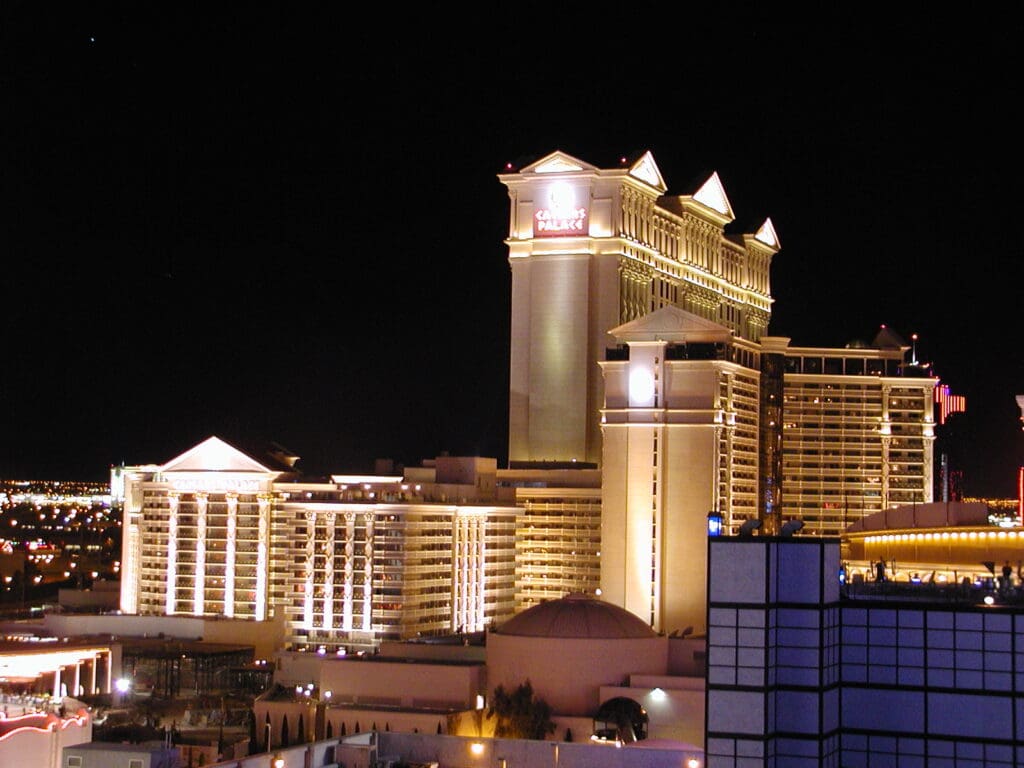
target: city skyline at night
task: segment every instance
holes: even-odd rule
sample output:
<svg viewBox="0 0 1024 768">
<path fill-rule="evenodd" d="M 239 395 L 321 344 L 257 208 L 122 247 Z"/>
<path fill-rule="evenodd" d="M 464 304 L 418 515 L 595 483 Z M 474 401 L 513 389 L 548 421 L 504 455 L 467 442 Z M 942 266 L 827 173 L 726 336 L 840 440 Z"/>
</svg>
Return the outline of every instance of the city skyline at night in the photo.
<svg viewBox="0 0 1024 768">
<path fill-rule="evenodd" d="M 306 45 L 307 20 L 208 18 L 201 23 L 84 11 L 52 22 L 24 3 L 4 13 L 2 74 L 11 96 L 11 117 L 0 130 L 5 172 L 3 241 L 8 273 L 2 329 L 6 346 L 0 396 L 0 477 L 98 478 L 120 461 L 159 461 L 215 433 L 244 445 L 272 439 L 294 449 L 314 472 L 368 469 L 378 455 L 409 463 L 443 452 L 507 457 L 510 276 L 504 246 L 507 195 L 495 175 L 558 149 L 607 167 L 638 150 L 651 149 L 674 194 L 687 193 L 716 170 L 742 217 L 730 232 L 751 232 L 769 215 L 784 246 L 771 266 L 772 333 L 827 347 L 872 338 L 881 324 L 919 337 L 918 353 L 969 407 L 961 426 L 966 494 L 1012 496 L 1023 451 L 1014 396 L 1024 389 L 1024 369 L 1008 323 L 1021 281 L 1021 236 L 1015 222 L 1017 156 L 1008 111 L 1013 95 L 982 73 L 1012 71 L 1019 63 L 1012 26 L 963 31 L 953 47 L 949 29 L 897 26 L 866 39 L 854 27 L 737 28 L 730 42 L 694 42 L 684 59 L 695 72 L 710 66 L 720 75 L 714 81 L 677 74 L 672 51 L 654 54 L 641 79 L 608 60 L 552 48 L 508 58 L 497 46 L 460 44 L 442 54 L 417 37 Z M 571 71 L 579 91 L 559 99 L 537 82 L 565 81 Z M 736 53 L 744 48 L 764 57 L 755 68 Z"/>
</svg>

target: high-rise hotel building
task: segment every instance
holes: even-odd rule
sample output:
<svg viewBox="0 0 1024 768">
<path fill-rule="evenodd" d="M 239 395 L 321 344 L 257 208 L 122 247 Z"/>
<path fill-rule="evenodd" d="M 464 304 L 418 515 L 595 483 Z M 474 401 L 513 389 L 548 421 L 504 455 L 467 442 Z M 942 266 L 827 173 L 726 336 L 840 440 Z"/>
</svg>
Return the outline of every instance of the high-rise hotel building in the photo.
<svg viewBox="0 0 1024 768">
<path fill-rule="evenodd" d="M 494 467 L 477 467 L 483 459 L 439 459 L 430 483 L 406 484 L 401 476 L 334 476 L 327 482 L 302 482 L 287 463 L 255 459 L 213 436 L 163 465 L 117 468 L 115 488 L 123 506 L 122 611 L 130 613 L 266 619 L 273 615 L 284 619 L 289 640 L 296 645 L 373 647 L 383 640 L 482 630 L 489 623 L 511 617 L 514 607 L 516 507 L 494 503 Z"/>
<path fill-rule="evenodd" d="M 771 306 L 769 269 L 781 244 L 770 219 L 751 234 L 726 234 L 734 213 L 718 175 L 713 173 L 693 194 L 671 196 L 651 153 L 604 170 L 558 151 L 520 170 L 499 175 L 511 198 L 508 245 L 512 277 L 510 416 L 510 460 L 513 467 L 539 462 L 586 462 L 600 466 L 602 498 L 599 570 L 603 596 L 668 631 L 705 625 L 706 519 L 715 512 L 732 531 L 753 518 L 771 532 L 785 519 L 802 518 L 808 531 L 837 534 L 846 523 L 896 503 L 931 501 L 934 378 L 903 362 L 906 350 L 892 333 L 882 332 L 872 345 L 829 349 L 793 347 L 789 339 L 767 335 Z"/>
<path fill-rule="evenodd" d="M 651 153 L 606 170 L 557 151 L 530 165 L 498 176 L 510 192 L 509 257 L 512 287 L 509 470 L 478 466 L 479 459 L 438 459 L 435 475 L 301 482 L 288 465 L 270 467 L 213 438 L 164 465 L 128 468 L 124 471 L 124 611 L 262 618 L 283 614 L 295 643 L 362 645 L 416 634 L 478 629 L 519 609 L 572 592 L 597 592 L 665 631 L 705 628 L 706 525 L 711 512 L 733 531 L 750 520 L 773 532 L 786 519 L 801 518 L 807 532 L 834 534 L 860 517 L 899 504 L 932 500 L 933 377 L 905 360 L 906 347 L 886 329 L 869 345 L 809 349 L 768 333 L 771 308 L 770 265 L 781 244 L 770 219 L 751 234 L 726 234 L 734 212 L 716 173 L 691 194 L 671 196 Z"/>
</svg>

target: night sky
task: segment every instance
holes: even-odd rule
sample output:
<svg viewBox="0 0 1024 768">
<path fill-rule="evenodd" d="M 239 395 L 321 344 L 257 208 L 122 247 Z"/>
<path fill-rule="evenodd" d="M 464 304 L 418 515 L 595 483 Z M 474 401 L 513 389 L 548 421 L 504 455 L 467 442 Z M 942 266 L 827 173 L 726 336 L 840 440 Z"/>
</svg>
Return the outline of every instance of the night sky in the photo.
<svg viewBox="0 0 1024 768">
<path fill-rule="evenodd" d="M 771 268 L 775 306 L 770 331 L 804 345 L 840 346 L 855 338 L 870 340 L 881 324 L 920 336 L 919 354 L 969 405 L 959 427 L 967 493 L 1011 496 L 1024 445 L 1014 394 L 1024 393 L 1024 358 L 1020 338 L 1024 251 L 1020 183 L 1021 24 L 1008 18 L 950 23 L 846 18 L 815 22 L 630 18 L 573 23 L 549 7 L 516 22 L 491 9 L 482 20 L 412 18 L 394 6 L 367 20 L 298 16 L 288 11 L 205 10 L 201 16 L 124 4 L 12 3 L 0 9 L 0 344 L 0 477 L 102 479 L 111 463 L 163 462 L 213 433 L 245 446 L 274 440 L 301 454 L 309 471 L 368 470 L 378 455 L 409 463 L 445 451 L 506 457 L 510 278 L 505 245 L 509 199 L 494 174 L 559 149 L 606 168 L 624 154 L 651 149 L 672 194 L 688 194 L 717 169 L 738 217 L 729 232 L 751 232 L 770 215 L 784 247 Z"/>
</svg>

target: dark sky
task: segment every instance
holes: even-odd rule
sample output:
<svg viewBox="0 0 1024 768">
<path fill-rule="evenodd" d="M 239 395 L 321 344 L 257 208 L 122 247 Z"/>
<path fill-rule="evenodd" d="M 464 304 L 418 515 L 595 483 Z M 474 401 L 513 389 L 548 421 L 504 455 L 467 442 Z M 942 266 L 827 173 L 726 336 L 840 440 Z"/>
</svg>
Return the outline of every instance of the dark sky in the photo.
<svg viewBox="0 0 1024 768">
<path fill-rule="evenodd" d="M 749 232 L 770 214 L 784 246 L 772 265 L 773 333 L 793 337 L 794 343 L 839 346 L 854 338 L 871 338 L 880 323 L 921 336 L 920 353 L 970 406 L 961 428 L 967 492 L 1011 496 L 1024 445 L 1013 395 L 1024 391 L 1024 360 L 1019 337 L 1024 229 L 1019 212 L 1021 24 L 1008 18 L 972 23 L 839 18 L 826 21 L 611 19 L 585 26 L 540 9 L 526 27 L 489 10 L 487 19 L 411 17 L 394 5 L 367 19 L 299 17 L 289 11 L 205 10 L 201 17 L 125 4 L 12 3 L 0 10 L 0 245 L 3 262 L 0 299 L 0 476 L 102 478 L 111 462 L 162 462 L 211 434 L 244 443 L 273 439 L 303 455 L 311 470 L 366 470 L 375 455 L 411 462 L 444 451 L 505 456 L 507 431 L 509 273 L 506 258 L 507 195 L 494 176 L 506 162 L 525 162 L 559 148 L 606 168 L 624 153 L 651 148 L 672 193 L 690 193 L 711 170 L 718 170 L 739 219 L 730 231 Z"/>
</svg>

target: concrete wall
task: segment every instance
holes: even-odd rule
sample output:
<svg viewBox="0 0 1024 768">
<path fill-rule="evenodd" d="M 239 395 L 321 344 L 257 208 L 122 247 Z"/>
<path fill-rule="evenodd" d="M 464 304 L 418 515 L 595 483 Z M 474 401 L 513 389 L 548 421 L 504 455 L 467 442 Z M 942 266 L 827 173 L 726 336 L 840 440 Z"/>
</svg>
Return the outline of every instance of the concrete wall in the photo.
<svg viewBox="0 0 1024 768">
<path fill-rule="evenodd" d="M 600 688 L 607 685 L 623 685 L 631 674 L 664 674 L 667 669 L 667 637 L 623 639 L 579 639 L 520 637 L 491 633 L 488 638 L 488 678 L 489 700 L 498 684 L 512 689 L 529 679 L 536 694 L 550 703 L 556 714 L 588 716 L 593 714 L 601 703 Z"/>
<path fill-rule="evenodd" d="M 64 608 L 104 610 L 117 610 L 120 599 L 120 592 L 95 592 L 90 590 L 60 589 L 58 593 L 58 604 Z"/>
<path fill-rule="evenodd" d="M 418 643 L 384 642 L 379 649 L 379 657 L 402 659 L 413 659 L 443 661 L 467 661 L 484 663 L 486 659 L 486 647 L 482 645 L 469 645 Z"/>
<path fill-rule="evenodd" d="M 322 692 L 330 690 L 334 701 L 379 704 L 412 708 L 473 708 L 477 696 L 486 690 L 486 668 L 481 664 L 464 665 L 423 663 L 404 660 L 385 661 L 378 657 L 371 660 L 347 659 L 325 660 L 320 669 L 319 685 Z"/>
<path fill-rule="evenodd" d="M 271 757 L 281 757 L 285 768 L 307 768 L 311 766 L 342 764 L 348 768 L 370 768 L 374 761 L 435 762 L 449 767 L 512 768 L 553 765 L 563 768 L 680 768 L 693 758 L 703 763 L 703 753 L 698 749 L 674 749 L 634 747 L 618 748 L 584 742 L 555 742 L 479 739 L 423 734 L 378 733 L 324 741 L 223 762 L 209 768 L 266 768 Z M 481 754 L 474 754 L 472 748 L 475 743 L 482 746 Z"/>
<path fill-rule="evenodd" d="M 57 636 L 69 636 L 95 634 L 142 637 L 155 637 L 161 634 L 167 637 L 185 639 L 202 639 L 208 642 L 232 644 L 254 645 L 257 658 L 270 658 L 276 648 L 282 644 L 284 637 L 284 624 L 279 620 L 257 622 L 239 619 L 208 619 L 180 616 L 140 615 L 79 615 L 50 613 L 45 616 L 44 623 L 46 631 Z"/>
<path fill-rule="evenodd" d="M 411 762 L 436 763 L 446 766 L 478 766 L 515 768 L 551 765 L 562 768 L 679 768 L 686 765 L 689 758 L 704 760 L 700 749 L 683 750 L 651 749 L 635 746 L 618 749 L 612 746 L 594 744 L 588 741 L 561 742 L 494 739 L 479 739 L 409 734 L 379 734 L 376 752 L 378 759 L 394 758 Z M 482 752 L 476 755 L 472 750 L 474 744 L 482 745 Z M 346 759 L 346 766 L 359 765 L 354 760 L 351 764 Z"/>
</svg>

